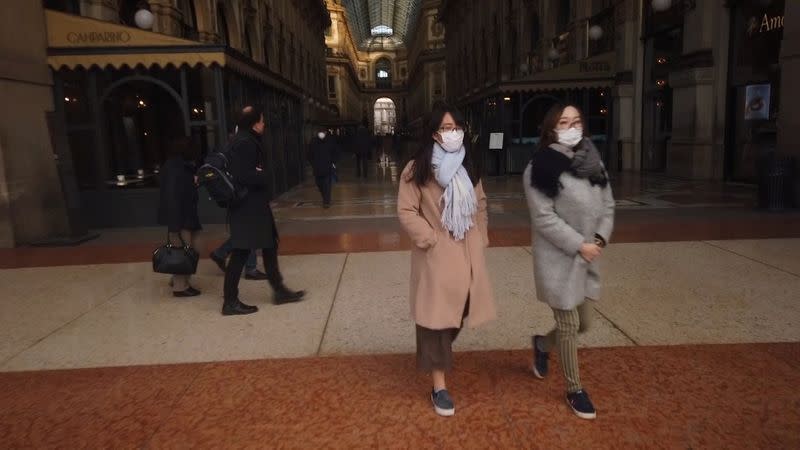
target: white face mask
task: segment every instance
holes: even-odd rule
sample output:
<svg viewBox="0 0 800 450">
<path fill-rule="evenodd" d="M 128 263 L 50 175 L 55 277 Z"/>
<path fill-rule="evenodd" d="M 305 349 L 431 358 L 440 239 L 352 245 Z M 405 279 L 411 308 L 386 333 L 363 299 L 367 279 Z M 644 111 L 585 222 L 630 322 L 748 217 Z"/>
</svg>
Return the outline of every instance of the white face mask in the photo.
<svg viewBox="0 0 800 450">
<path fill-rule="evenodd" d="M 318 134 L 317 135 L 320 140 L 322 140 L 326 137 L 326 133 L 322 132 L 318 132 Z"/>
<path fill-rule="evenodd" d="M 456 152 L 460 150 L 463 145 L 464 134 L 464 130 L 451 130 L 453 131 L 440 132 L 441 139 L 442 141 L 441 145 L 444 150 L 448 152 Z"/>
<path fill-rule="evenodd" d="M 564 130 L 555 130 L 557 134 L 558 138 L 558 143 L 566 146 L 571 148 L 577 145 L 583 138 L 583 131 L 582 127 L 575 127 Z"/>
</svg>

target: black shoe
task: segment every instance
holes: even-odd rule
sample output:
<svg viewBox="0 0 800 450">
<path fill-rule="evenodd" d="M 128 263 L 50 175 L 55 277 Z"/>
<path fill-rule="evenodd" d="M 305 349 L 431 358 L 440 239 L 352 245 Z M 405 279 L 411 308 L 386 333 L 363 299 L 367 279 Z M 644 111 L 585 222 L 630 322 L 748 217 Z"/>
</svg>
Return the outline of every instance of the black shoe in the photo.
<svg viewBox="0 0 800 450">
<path fill-rule="evenodd" d="M 173 291 L 173 295 L 174 297 L 183 298 L 193 297 L 201 295 L 200 291 L 192 287 L 190 287 L 183 291 Z"/>
<path fill-rule="evenodd" d="M 327 203 L 326 203 L 322 205 L 324 209 L 329 209 L 331 208 L 331 204 Z"/>
<path fill-rule="evenodd" d="M 218 256 L 214 253 L 211 253 L 210 258 L 218 267 L 223 273 L 226 272 L 226 261 L 225 259 Z"/>
<path fill-rule="evenodd" d="M 537 335 L 533 337 L 533 348 L 534 360 L 532 369 L 535 376 L 540 379 L 543 379 L 547 376 L 549 367 L 549 352 L 544 352 L 539 350 L 539 342 L 545 338 Z"/>
<path fill-rule="evenodd" d="M 227 301 L 223 304 L 222 313 L 225 316 L 236 315 L 245 315 L 254 313 L 258 311 L 258 308 L 255 306 L 247 305 L 237 299 L 230 302 Z"/>
<path fill-rule="evenodd" d="M 436 413 L 441 416 L 448 417 L 453 416 L 455 412 L 455 408 L 454 403 L 447 390 L 432 391 L 431 395 L 431 399 Z"/>
<path fill-rule="evenodd" d="M 247 280 L 267 280 L 268 276 L 264 273 L 258 270 L 254 270 L 254 271 L 246 273 L 244 277 Z"/>
<path fill-rule="evenodd" d="M 567 393 L 566 398 L 568 404 L 576 415 L 581 418 L 590 420 L 596 418 L 596 411 L 587 393 L 583 390 L 572 393 Z"/>
<path fill-rule="evenodd" d="M 275 290 L 274 299 L 274 304 L 279 305 L 290 303 L 294 303 L 300 301 L 305 295 L 305 291 L 292 291 L 285 287 L 286 286 L 282 286 Z"/>
</svg>

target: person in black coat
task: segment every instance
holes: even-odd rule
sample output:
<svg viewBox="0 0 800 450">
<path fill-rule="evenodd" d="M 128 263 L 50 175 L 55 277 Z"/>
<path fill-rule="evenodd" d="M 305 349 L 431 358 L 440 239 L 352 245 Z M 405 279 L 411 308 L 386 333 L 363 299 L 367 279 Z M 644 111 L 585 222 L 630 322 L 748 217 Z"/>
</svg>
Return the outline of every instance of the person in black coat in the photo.
<svg viewBox="0 0 800 450">
<path fill-rule="evenodd" d="M 184 243 L 194 248 L 196 233 L 202 229 L 198 215 L 198 195 L 195 175 L 196 169 L 194 158 L 194 153 L 188 139 L 184 138 L 173 141 L 170 145 L 168 158 L 163 165 L 160 175 L 160 200 L 158 214 L 158 224 L 167 226 L 169 239 L 173 244 Z M 190 275 L 173 275 L 171 282 L 174 297 L 192 297 L 197 296 L 202 293 L 190 285 Z"/>
<path fill-rule="evenodd" d="M 218 248 L 211 252 L 210 258 L 224 274 L 227 269 L 227 260 L 233 249 L 230 237 Z M 245 264 L 245 280 L 266 280 L 268 279 L 266 274 L 258 270 L 257 265 L 257 254 L 252 250 Z M 228 137 L 228 142 L 216 150 L 217 153 L 227 153 L 228 149 L 228 145 L 232 142 L 236 134 L 236 130 L 232 130 Z"/>
<path fill-rule="evenodd" d="M 331 206 L 331 197 L 333 173 L 335 169 L 335 163 L 338 157 L 339 146 L 334 136 L 330 136 L 326 131 L 320 130 L 312 140 L 309 147 L 309 160 L 313 170 L 317 186 L 322 196 L 323 202 L 323 207 L 327 209 Z"/>
<path fill-rule="evenodd" d="M 268 280 L 275 293 L 274 300 L 276 304 L 281 304 L 299 301 L 306 294 L 302 291 L 296 292 L 290 290 L 284 285 L 278 264 L 278 232 L 270 205 L 270 199 L 266 187 L 269 180 L 263 165 L 262 136 L 266 127 L 263 115 L 263 111 L 260 107 L 248 106 L 243 109 L 238 132 L 231 145 L 230 154 L 230 172 L 235 182 L 247 188 L 249 192 L 242 201 L 229 209 L 230 240 L 233 250 L 225 273 L 223 315 L 234 315 L 249 314 L 259 311 L 257 307 L 242 303 L 238 297 L 239 292 L 238 285 L 245 263 L 251 251 L 260 248 Z"/>
<path fill-rule="evenodd" d="M 358 178 L 368 178 L 368 163 L 374 142 L 366 127 L 363 124 L 358 127 L 354 140 L 354 150 L 357 162 L 357 174 Z"/>
</svg>

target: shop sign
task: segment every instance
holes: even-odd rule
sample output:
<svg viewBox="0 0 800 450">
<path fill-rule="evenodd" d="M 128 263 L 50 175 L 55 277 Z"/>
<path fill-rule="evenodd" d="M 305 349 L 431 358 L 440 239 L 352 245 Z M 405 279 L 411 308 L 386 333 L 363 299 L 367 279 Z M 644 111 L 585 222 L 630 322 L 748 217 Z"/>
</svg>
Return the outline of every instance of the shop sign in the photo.
<svg viewBox="0 0 800 450">
<path fill-rule="evenodd" d="M 579 71 L 584 73 L 607 72 L 611 72 L 611 66 L 608 62 L 604 61 L 599 61 L 595 62 L 581 62 L 579 65 Z"/>
<path fill-rule="evenodd" d="M 165 46 L 194 44 L 194 42 L 167 35 L 88 18 L 62 13 L 47 9 L 46 14 L 46 20 L 48 40 L 48 46 L 57 48 L 94 47 Z"/>
<path fill-rule="evenodd" d="M 784 16 L 780 15 L 770 16 L 765 12 L 761 18 L 753 17 L 750 20 L 748 26 L 748 36 L 752 37 L 758 34 L 768 33 L 769 32 L 784 28 Z"/>
<path fill-rule="evenodd" d="M 67 41 L 73 44 L 101 44 L 106 45 L 110 44 L 125 43 L 129 42 L 131 39 L 130 33 L 126 31 L 107 31 L 105 32 L 67 32 L 66 37 Z"/>
</svg>

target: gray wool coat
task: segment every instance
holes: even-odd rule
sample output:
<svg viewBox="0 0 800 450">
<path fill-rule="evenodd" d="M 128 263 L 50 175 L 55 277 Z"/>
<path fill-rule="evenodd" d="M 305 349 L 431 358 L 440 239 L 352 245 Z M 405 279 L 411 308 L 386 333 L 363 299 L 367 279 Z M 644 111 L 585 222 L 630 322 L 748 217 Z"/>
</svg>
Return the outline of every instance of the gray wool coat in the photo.
<svg viewBox="0 0 800 450">
<path fill-rule="evenodd" d="M 584 302 L 587 298 L 596 300 L 600 299 L 600 287 L 599 266 L 602 256 L 589 263 L 578 253 L 583 243 L 593 243 L 596 232 L 609 244 L 613 228 L 615 205 L 610 184 L 605 187 L 592 186 L 588 179 L 578 178 L 568 172 L 562 173 L 559 180 L 563 188 L 554 199 L 531 186 L 531 165 L 529 164 L 523 176 L 525 192 L 532 220 L 534 275 L 538 299 L 556 310 L 572 310 Z"/>
</svg>

